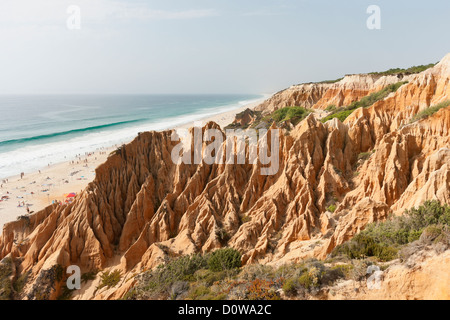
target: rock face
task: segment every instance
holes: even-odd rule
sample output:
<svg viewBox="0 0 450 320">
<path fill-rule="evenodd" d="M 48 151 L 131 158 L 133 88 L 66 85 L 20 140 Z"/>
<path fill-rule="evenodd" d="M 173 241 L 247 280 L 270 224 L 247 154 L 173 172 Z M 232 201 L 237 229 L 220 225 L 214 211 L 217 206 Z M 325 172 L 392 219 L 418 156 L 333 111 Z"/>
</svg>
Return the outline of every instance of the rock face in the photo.
<svg viewBox="0 0 450 320">
<path fill-rule="evenodd" d="M 311 83 L 296 85 L 277 93 L 263 103 L 256 107 L 255 110 L 263 112 L 263 114 L 270 113 L 278 109 L 289 106 L 301 106 L 306 108 L 319 109 L 325 109 L 329 106 L 333 105 L 337 107 L 346 106 L 372 93 L 379 91 L 388 85 L 403 81 L 410 81 L 416 77 L 413 75 L 400 75 L 384 76 L 365 74 L 360 75 L 350 75 L 346 76 L 341 80 L 335 83 Z"/>
<path fill-rule="evenodd" d="M 233 125 L 237 125 L 241 127 L 245 127 L 246 126 L 252 122 L 256 120 L 258 115 L 257 112 L 248 108 L 247 109 L 240 113 L 236 115 L 235 120 L 233 123 Z"/>
<path fill-rule="evenodd" d="M 399 263 L 395 263 L 389 267 L 386 271 L 381 273 L 380 281 L 378 286 L 369 287 L 366 281 L 356 282 L 352 280 L 340 283 L 326 292 L 322 299 L 333 300 L 446 300 L 450 299 L 450 275 L 447 268 L 450 264 L 450 252 L 448 250 L 441 254 L 431 251 L 421 250 L 403 264 Z"/>
<path fill-rule="evenodd" d="M 289 89 L 274 96 L 256 109 L 264 113 L 279 107 L 301 104 L 311 108 L 325 109 L 330 103 L 341 107 L 397 81 L 409 81 L 395 93 L 365 109 L 358 109 L 342 123 L 335 119 L 323 124 L 312 114 L 288 133 L 282 131 L 280 135 L 280 168 L 275 175 L 262 176 L 259 164 L 228 165 L 224 164 L 175 164 L 170 156 L 177 143 L 171 140 L 172 131 L 142 133 L 131 143 L 122 147 L 96 170 L 96 179 L 69 206 L 52 206 L 27 218 L 5 225 L 0 238 L 0 260 L 7 255 L 11 257 L 19 274 L 29 273 L 28 283 L 20 297 L 36 300 L 43 295 L 53 299 L 61 293 L 60 285 L 47 276 L 56 266 L 78 265 L 84 273 L 95 270 L 118 269 L 125 275 L 116 289 L 99 291 L 84 288 L 82 297 L 88 299 L 120 298 L 131 287 L 133 280 L 128 275 L 153 268 L 170 257 L 197 252 L 207 252 L 225 246 L 231 246 L 243 252 L 243 263 L 285 263 L 313 256 L 323 258 L 336 246 L 350 239 L 370 222 L 386 218 L 390 212 L 401 214 L 404 210 L 428 200 L 436 199 L 450 204 L 450 107 L 444 108 L 426 119 L 410 124 L 410 118 L 431 105 L 450 99 L 450 54 L 437 65 L 422 73 L 401 79 L 397 77 L 350 76 L 334 84 L 309 84 Z M 362 153 L 368 153 L 368 159 L 364 161 L 358 159 Z M 331 204 L 338 206 L 334 212 L 327 211 Z M 219 128 L 215 123 L 207 123 L 207 128 Z"/>
<path fill-rule="evenodd" d="M 450 275 L 448 267 L 450 264 L 450 251 L 447 250 L 443 255 L 426 255 L 414 258 L 418 261 L 411 267 L 400 267 L 393 268 L 385 275 L 380 289 L 362 292 L 355 297 L 358 299 L 365 299 L 378 300 L 382 299 L 401 300 L 450 300 Z"/>
</svg>

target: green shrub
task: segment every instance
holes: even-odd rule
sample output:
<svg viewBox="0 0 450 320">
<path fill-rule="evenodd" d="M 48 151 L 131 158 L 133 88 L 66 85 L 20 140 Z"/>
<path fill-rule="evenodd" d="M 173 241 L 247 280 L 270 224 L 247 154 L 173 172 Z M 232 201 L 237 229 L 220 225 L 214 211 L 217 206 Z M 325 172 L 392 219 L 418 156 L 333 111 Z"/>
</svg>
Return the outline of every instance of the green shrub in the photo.
<svg viewBox="0 0 450 320">
<path fill-rule="evenodd" d="M 327 211 L 332 212 L 330 213 L 334 213 L 335 212 L 337 208 L 336 205 L 332 204 L 334 205 L 330 205 L 327 209 Z"/>
<path fill-rule="evenodd" d="M 398 256 L 399 247 L 410 243 L 419 240 L 424 231 L 428 227 L 438 225 L 449 225 L 450 206 L 446 205 L 442 206 L 438 201 L 428 201 L 418 208 L 414 208 L 405 212 L 404 216 L 394 218 L 384 222 L 369 224 L 366 229 L 357 235 L 350 241 L 339 246 L 333 251 L 332 256 L 343 254 L 347 255 L 350 259 L 358 259 L 375 256 L 382 261 L 388 261 L 394 259 Z M 435 226 L 429 229 L 436 232 Z"/>
<path fill-rule="evenodd" d="M 295 264 L 285 264 L 277 268 L 274 274 L 275 277 L 288 278 L 296 277 L 300 276 L 303 272 L 307 270 L 307 268 L 302 264 L 303 265 Z"/>
<path fill-rule="evenodd" d="M 208 287 L 201 285 L 191 289 L 188 294 L 188 299 L 191 300 L 211 300 L 207 298 L 209 298 L 211 294 L 211 289 Z"/>
<path fill-rule="evenodd" d="M 399 250 L 391 246 L 387 245 L 383 243 L 379 243 L 375 238 L 363 232 L 354 237 L 351 241 L 344 244 L 340 246 L 335 249 L 334 254 L 343 254 L 347 255 L 351 259 L 363 259 L 367 257 L 375 256 L 381 261 L 389 261 L 395 259 Z"/>
<path fill-rule="evenodd" d="M 263 118 L 262 121 L 268 122 L 269 124 L 273 122 L 279 123 L 285 121 L 291 121 L 292 125 L 297 125 L 300 121 L 307 117 L 311 112 L 311 111 L 305 108 L 296 106 L 292 106 L 290 107 L 286 107 L 279 109 L 275 111 L 271 114 Z"/>
<path fill-rule="evenodd" d="M 228 275 L 225 271 L 214 272 L 210 270 L 204 269 L 200 270 L 198 270 L 194 275 L 194 279 L 197 281 L 201 282 L 209 286 L 213 285 L 215 283 L 225 279 Z"/>
<path fill-rule="evenodd" d="M 14 281 L 13 286 L 14 290 L 18 293 L 21 293 L 27 282 L 30 271 L 28 271 L 19 276 L 15 282 Z"/>
<path fill-rule="evenodd" d="M 414 74 L 422 72 L 430 68 L 434 67 L 437 63 L 431 63 L 433 64 L 414 66 L 406 69 L 398 68 L 393 68 L 386 71 L 380 72 L 374 72 L 368 74 L 375 75 L 386 76 L 390 75 L 409 74 Z"/>
<path fill-rule="evenodd" d="M 431 244 L 435 242 L 439 242 L 443 238 L 441 237 L 445 232 L 445 226 L 438 226 L 434 225 L 426 228 L 425 228 L 420 237 L 420 240 L 422 243 Z"/>
<path fill-rule="evenodd" d="M 62 290 L 61 295 L 56 299 L 59 300 L 71 300 L 72 296 L 73 290 L 68 289 L 66 285 L 65 284 L 62 288 Z"/>
<path fill-rule="evenodd" d="M 242 268 L 242 269 L 238 275 L 238 279 L 244 280 L 246 281 L 250 281 L 254 280 L 258 278 L 263 279 L 267 279 L 275 277 L 275 271 L 273 267 L 268 265 L 255 264 L 251 264 Z"/>
<path fill-rule="evenodd" d="M 81 279 L 83 283 L 86 282 L 95 280 L 97 276 L 98 272 L 99 271 L 91 271 L 93 272 L 84 273 L 81 277 Z"/>
<path fill-rule="evenodd" d="M 0 263 L 0 300 L 9 300 L 12 298 L 11 281 L 10 277 L 12 276 L 12 260 L 8 258 L 4 258 Z"/>
<path fill-rule="evenodd" d="M 61 282 L 63 280 L 64 274 L 64 268 L 59 264 L 58 264 L 54 266 L 53 265 L 52 270 L 54 270 L 55 278 L 54 278 L 56 282 Z"/>
<path fill-rule="evenodd" d="M 351 264 L 339 264 L 341 265 L 337 265 L 331 268 L 331 270 L 336 270 L 344 277 L 348 277 L 350 274 L 353 267 Z"/>
<path fill-rule="evenodd" d="M 377 92 L 373 93 L 368 96 L 362 98 L 359 102 L 355 102 L 350 105 L 350 108 L 356 109 L 361 107 L 365 108 L 369 107 L 375 103 L 386 98 L 386 97 L 392 93 L 396 92 L 399 88 L 409 82 L 403 81 L 405 82 L 398 82 L 387 86 L 381 90 Z"/>
<path fill-rule="evenodd" d="M 437 112 L 441 109 L 445 108 L 449 106 L 450 106 L 450 100 L 446 100 L 448 101 L 445 101 L 436 105 L 430 107 L 420 112 L 414 116 L 413 117 L 410 122 L 411 123 L 413 123 L 427 118 L 431 116 Z"/>
<path fill-rule="evenodd" d="M 450 248 L 450 227 L 447 225 L 443 225 L 445 226 L 441 226 L 441 231 L 439 235 L 434 239 L 433 244 L 441 243 L 445 245 L 446 245 L 447 248 Z"/>
<path fill-rule="evenodd" d="M 185 297 L 185 299 L 190 300 L 200 300 L 204 301 L 211 300 L 225 300 L 227 295 L 223 292 L 216 292 L 210 287 L 206 286 L 202 284 L 198 285 L 193 284 Z"/>
<path fill-rule="evenodd" d="M 446 225 L 450 225 L 450 206 L 446 204 L 442 205 L 437 201 L 426 201 L 422 206 L 406 211 L 405 216 L 398 218 L 404 223 L 402 224 L 410 225 L 410 228 L 417 230 L 422 229 L 428 226 L 433 225 L 441 224 Z"/>
<path fill-rule="evenodd" d="M 349 277 L 350 273 L 353 268 L 353 266 L 349 265 L 339 265 L 329 268 L 325 268 L 321 278 L 321 283 L 325 285 L 330 285 L 334 284 L 337 280 Z"/>
<path fill-rule="evenodd" d="M 185 296 L 185 294 L 189 291 L 190 287 L 190 285 L 188 282 L 184 281 L 177 281 L 171 285 L 169 291 L 171 301 L 172 300 L 176 300 L 177 298 Z"/>
<path fill-rule="evenodd" d="M 96 289 L 100 289 L 104 287 L 107 287 L 108 289 L 114 287 L 120 282 L 121 278 L 121 272 L 118 270 L 111 272 L 108 271 L 101 274 L 101 282 L 98 288 Z"/>
<path fill-rule="evenodd" d="M 137 300 L 139 296 L 136 288 L 132 288 L 120 299 L 123 300 Z"/>
<path fill-rule="evenodd" d="M 199 270 L 207 268 L 207 262 L 205 258 L 198 254 L 193 254 L 180 257 L 172 260 L 165 264 L 160 265 L 154 270 L 143 274 L 141 278 L 143 295 L 151 296 L 161 294 L 169 294 L 169 291 L 173 284 L 177 282 L 190 281 L 194 281 L 195 277 L 194 274 Z"/>
<path fill-rule="evenodd" d="M 398 256 L 399 249 L 395 248 L 391 246 L 381 246 L 381 247 L 377 249 L 379 250 L 374 252 L 375 253 L 374 256 L 378 257 L 379 260 L 383 262 L 385 262 L 393 260 L 399 257 Z"/>
<path fill-rule="evenodd" d="M 209 254 L 207 263 L 210 270 L 215 272 L 220 271 L 229 270 L 241 267 L 241 253 L 235 249 L 229 248 L 224 249 L 220 249 L 213 252 Z"/>
<path fill-rule="evenodd" d="M 310 270 L 299 277 L 298 281 L 300 285 L 307 289 L 318 288 L 320 285 L 320 280 L 318 276 L 318 274 L 316 274 L 316 270 L 314 269 L 315 270 Z"/>
<path fill-rule="evenodd" d="M 216 230 L 216 236 L 219 241 L 222 245 L 226 245 L 230 238 L 229 234 L 227 232 L 224 228 L 220 228 Z"/>
<path fill-rule="evenodd" d="M 292 296 L 296 294 L 299 283 L 297 279 L 289 279 L 285 281 L 282 288 L 285 294 L 289 296 Z"/>
<path fill-rule="evenodd" d="M 351 114 L 352 114 L 354 110 L 346 110 L 338 112 L 337 112 L 330 115 L 322 119 L 321 121 L 324 123 L 335 118 L 336 118 L 342 122 Z"/>
</svg>

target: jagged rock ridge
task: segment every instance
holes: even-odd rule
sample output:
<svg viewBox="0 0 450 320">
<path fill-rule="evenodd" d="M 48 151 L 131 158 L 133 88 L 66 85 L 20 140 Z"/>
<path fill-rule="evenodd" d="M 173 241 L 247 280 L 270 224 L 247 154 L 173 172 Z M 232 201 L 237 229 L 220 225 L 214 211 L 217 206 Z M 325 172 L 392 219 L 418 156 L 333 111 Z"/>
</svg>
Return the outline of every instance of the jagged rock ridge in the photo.
<svg viewBox="0 0 450 320">
<path fill-rule="evenodd" d="M 96 179 L 68 206 L 52 206 L 29 217 L 5 225 L 0 241 L 0 258 L 10 257 L 14 263 L 17 275 L 29 272 L 29 281 L 21 297 L 34 299 L 44 291 L 47 298 L 56 298 L 61 288 L 41 279 L 55 266 L 79 265 L 83 272 L 115 268 L 129 275 L 155 267 L 169 257 L 196 252 L 206 252 L 225 246 L 231 246 L 243 252 L 243 263 L 282 263 L 312 256 L 323 258 L 336 246 L 348 240 L 371 222 L 386 218 L 392 212 L 400 215 L 405 209 L 431 199 L 450 203 L 450 107 L 444 108 L 427 119 L 411 124 L 410 119 L 421 110 L 450 98 L 450 54 L 434 67 L 420 74 L 407 76 L 408 82 L 395 93 L 366 109 L 357 109 L 343 124 L 336 119 L 323 124 L 312 114 L 289 133 L 282 131 L 280 139 L 280 169 L 275 176 L 261 176 L 259 165 L 175 165 L 171 159 L 171 153 L 176 143 L 171 141 L 171 131 L 142 133 L 131 143 L 121 148 L 96 170 Z M 283 95 L 275 96 L 256 108 L 261 111 L 301 103 L 307 107 L 323 109 L 331 104 L 346 105 L 399 80 L 395 77 L 352 76 L 335 84 L 304 84 L 295 101 L 283 100 Z M 118 288 L 103 293 L 84 288 L 84 298 L 119 298 L 134 282 L 128 276 Z M 360 154 L 371 152 L 367 161 L 357 160 Z M 327 211 L 331 204 L 338 206 L 334 212 Z M 217 128 L 216 124 L 210 123 L 206 126 Z"/>
</svg>

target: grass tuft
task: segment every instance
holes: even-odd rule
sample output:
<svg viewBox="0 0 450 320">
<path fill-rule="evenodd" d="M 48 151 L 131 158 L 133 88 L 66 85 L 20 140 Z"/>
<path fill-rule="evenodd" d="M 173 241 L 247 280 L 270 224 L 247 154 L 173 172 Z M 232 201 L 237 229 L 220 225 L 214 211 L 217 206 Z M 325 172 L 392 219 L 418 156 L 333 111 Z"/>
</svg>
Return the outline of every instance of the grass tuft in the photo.
<svg viewBox="0 0 450 320">
<path fill-rule="evenodd" d="M 450 100 L 448 100 L 435 105 L 430 107 L 422 111 L 417 114 L 411 119 L 410 123 L 413 123 L 427 118 L 431 116 L 437 112 L 441 109 L 445 108 L 449 106 L 450 106 Z"/>
</svg>

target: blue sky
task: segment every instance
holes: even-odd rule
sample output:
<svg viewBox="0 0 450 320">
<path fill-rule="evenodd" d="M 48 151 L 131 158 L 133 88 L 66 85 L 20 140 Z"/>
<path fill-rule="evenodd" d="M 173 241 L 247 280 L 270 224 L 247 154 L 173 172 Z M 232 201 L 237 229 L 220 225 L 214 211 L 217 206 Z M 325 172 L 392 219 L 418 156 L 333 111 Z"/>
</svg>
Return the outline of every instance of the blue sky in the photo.
<svg viewBox="0 0 450 320">
<path fill-rule="evenodd" d="M 447 36 L 450 30 L 450 0 L 413 1 L 349 0 L 166 0 L 162 1 L 86 0 L 1 0 L 0 5 L 0 94 L 125 93 L 271 93 L 297 83 L 339 78 L 345 74 L 378 71 L 394 67 L 405 67 L 437 61 L 450 51 L 450 43 Z M 381 30 L 370 30 L 366 27 L 367 7 L 374 4 L 381 8 Z M 65 24 L 70 15 L 66 12 L 68 5 L 77 5 L 81 10 L 81 30 L 69 30 Z"/>
</svg>

